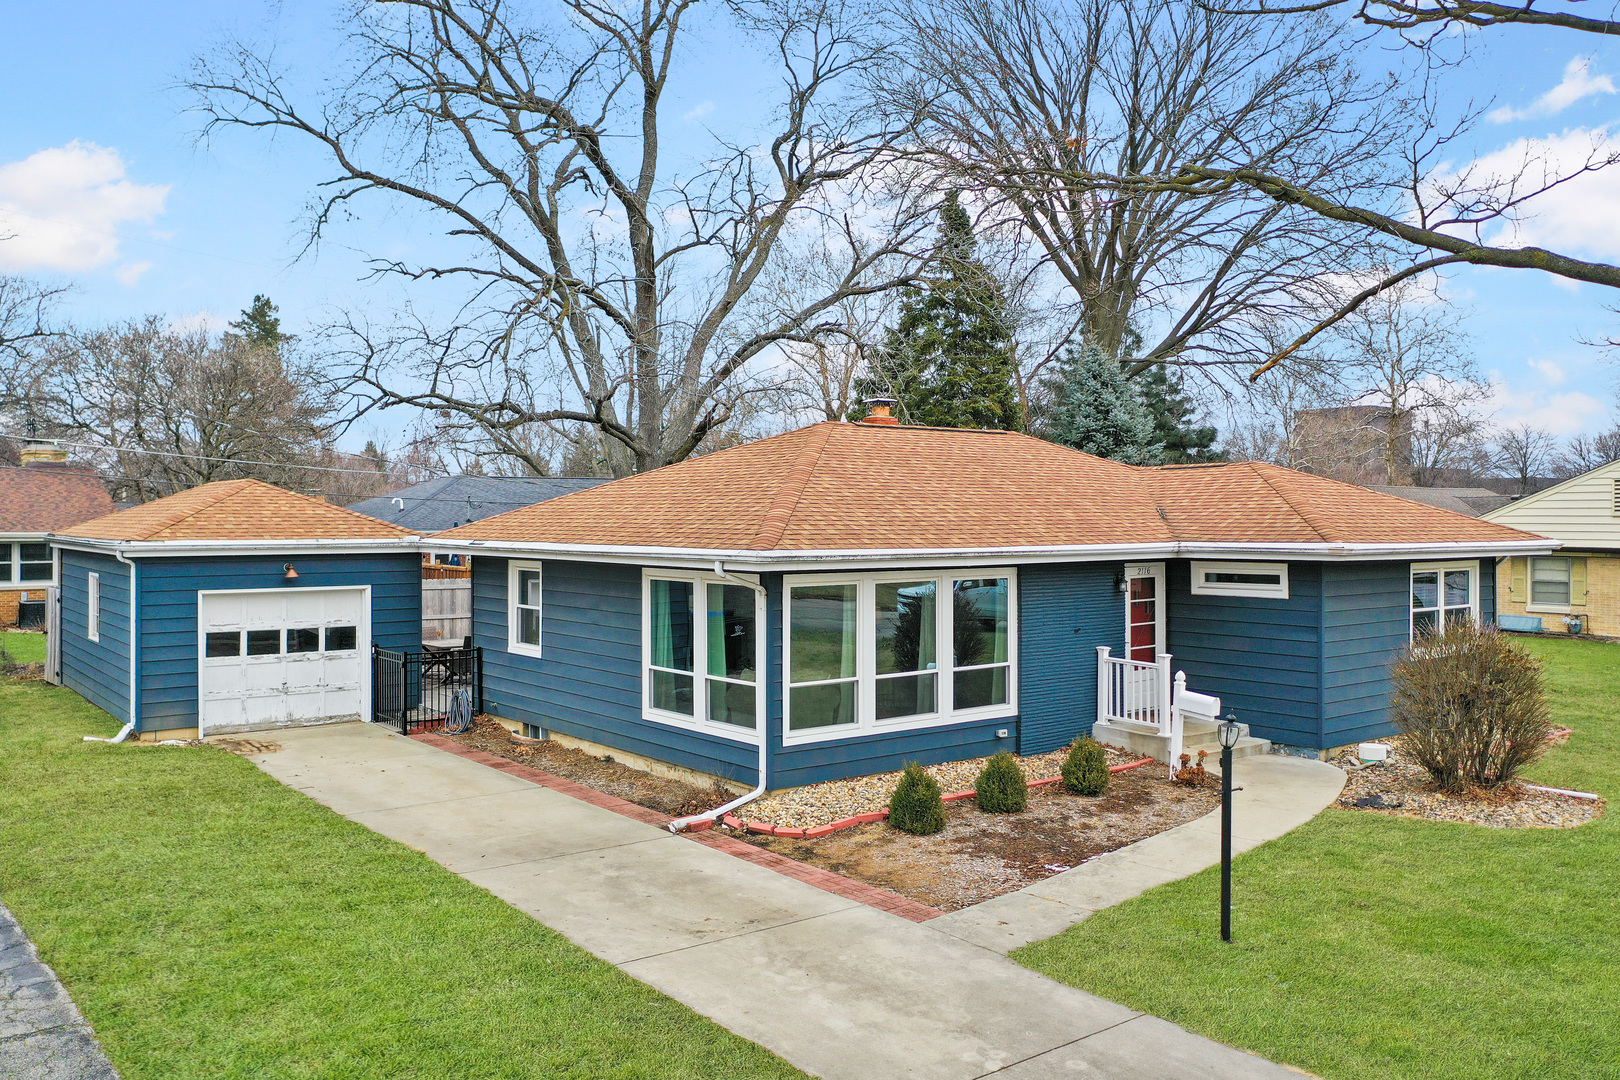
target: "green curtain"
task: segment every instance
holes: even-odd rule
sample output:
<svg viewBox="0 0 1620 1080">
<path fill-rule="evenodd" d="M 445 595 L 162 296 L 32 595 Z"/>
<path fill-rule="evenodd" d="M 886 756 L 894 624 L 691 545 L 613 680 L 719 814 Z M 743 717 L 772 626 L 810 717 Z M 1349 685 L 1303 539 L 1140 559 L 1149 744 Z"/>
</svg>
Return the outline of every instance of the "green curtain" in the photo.
<svg viewBox="0 0 1620 1080">
<path fill-rule="evenodd" d="M 725 677 L 727 673 L 725 647 L 725 586 L 711 583 L 707 588 L 707 669 L 709 675 Z"/>
</svg>

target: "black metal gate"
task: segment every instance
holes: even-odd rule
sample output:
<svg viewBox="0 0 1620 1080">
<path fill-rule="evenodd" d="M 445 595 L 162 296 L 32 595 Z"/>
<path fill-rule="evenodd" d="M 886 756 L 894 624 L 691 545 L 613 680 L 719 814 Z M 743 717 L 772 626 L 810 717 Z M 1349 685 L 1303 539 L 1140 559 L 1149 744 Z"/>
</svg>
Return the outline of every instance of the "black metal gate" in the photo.
<svg viewBox="0 0 1620 1080">
<path fill-rule="evenodd" d="M 474 713 L 483 712 L 482 647 L 467 647 L 448 649 L 427 649 L 421 652 L 396 651 L 373 646 L 373 721 L 392 725 L 403 734 L 442 728 L 449 713 L 454 695 L 461 691 L 469 694 Z"/>
</svg>

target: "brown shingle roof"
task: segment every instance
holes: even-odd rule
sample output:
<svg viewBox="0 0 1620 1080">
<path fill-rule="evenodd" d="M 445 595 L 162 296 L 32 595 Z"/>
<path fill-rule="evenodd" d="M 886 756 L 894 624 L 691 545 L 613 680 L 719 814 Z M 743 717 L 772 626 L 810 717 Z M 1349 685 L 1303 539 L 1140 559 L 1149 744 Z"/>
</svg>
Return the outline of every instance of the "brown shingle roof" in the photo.
<svg viewBox="0 0 1620 1080">
<path fill-rule="evenodd" d="M 55 531 L 112 512 L 114 505 L 104 484 L 93 472 L 75 466 L 44 464 L 21 467 L 0 467 L 0 532 L 19 533 L 42 533 Z"/>
<path fill-rule="evenodd" d="M 439 533 L 449 539 L 737 551 L 972 549 L 1169 542 L 1330 543 L 1414 543 L 1493 542 L 1532 539 L 1529 534 L 1341 483 L 1264 464 L 1147 468 L 1129 466 L 1014 433 L 827 422 L 715 453 Z"/>
<path fill-rule="evenodd" d="M 63 535 L 91 539 L 130 541 L 332 540 L 391 539 L 412 535 L 409 530 L 256 480 L 244 479 L 209 483 L 58 531 Z"/>
</svg>

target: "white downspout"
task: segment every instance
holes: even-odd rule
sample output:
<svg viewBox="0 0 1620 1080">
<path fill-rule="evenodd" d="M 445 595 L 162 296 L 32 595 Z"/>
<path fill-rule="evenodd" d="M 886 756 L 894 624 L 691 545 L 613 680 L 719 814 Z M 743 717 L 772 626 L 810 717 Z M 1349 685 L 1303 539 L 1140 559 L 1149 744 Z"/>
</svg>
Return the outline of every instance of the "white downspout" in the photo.
<svg viewBox="0 0 1620 1080">
<path fill-rule="evenodd" d="M 712 822 L 733 810 L 760 797 L 765 791 L 767 779 L 768 730 L 768 717 L 760 715 L 758 728 L 759 750 L 757 772 L 758 781 L 756 787 L 747 793 L 710 811 L 675 819 L 667 825 L 671 833 L 679 833 L 699 822 Z M 768 595 L 763 585 L 728 575 L 722 560 L 714 561 L 714 573 L 722 579 L 733 581 L 751 588 L 763 599 Z M 762 679 L 767 676 L 763 669 L 758 674 Z"/>
<path fill-rule="evenodd" d="M 137 567 L 123 552 L 122 548 L 114 548 L 113 553 L 115 558 L 129 567 L 129 678 L 128 682 L 129 720 L 117 735 L 109 739 L 95 736 L 84 736 L 85 741 L 103 741 L 120 744 L 134 732 L 137 721 L 137 681 L 136 654 L 139 629 Z"/>
</svg>

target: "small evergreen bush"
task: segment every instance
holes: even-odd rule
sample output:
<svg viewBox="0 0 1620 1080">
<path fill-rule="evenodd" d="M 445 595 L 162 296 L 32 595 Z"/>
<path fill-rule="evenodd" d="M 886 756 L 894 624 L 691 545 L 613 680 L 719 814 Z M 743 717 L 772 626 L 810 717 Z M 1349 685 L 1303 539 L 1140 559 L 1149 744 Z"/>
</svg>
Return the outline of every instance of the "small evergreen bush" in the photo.
<svg viewBox="0 0 1620 1080">
<path fill-rule="evenodd" d="M 1394 666 L 1391 709 L 1396 726 L 1405 737 L 1404 744 L 1430 774 L 1440 790 L 1456 794 L 1472 787 L 1494 787 L 1510 781 L 1545 753 L 1552 730 L 1539 662 L 1493 627 L 1462 623 L 1414 640 Z"/>
<path fill-rule="evenodd" d="M 1068 755 L 1061 768 L 1061 775 L 1065 789 L 1072 794 L 1095 797 L 1103 795 L 1107 789 L 1110 776 L 1104 751 L 1101 745 L 1087 735 L 1071 744 Z"/>
<path fill-rule="evenodd" d="M 901 778 L 889 802 L 889 825 L 915 835 L 928 835 L 942 831 L 946 822 L 941 790 L 936 780 L 922 769 L 916 762 L 906 764 Z"/>
<path fill-rule="evenodd" d="M 981 811 L 993 813 L 1015 813 L 1023 811 L 1027 804 L 1027 785 L 1022 772 L 1013 756 L 1006 752 L 1000 752 L 991 757 L 975 782 L 976 803 Z"/>
</svg>

